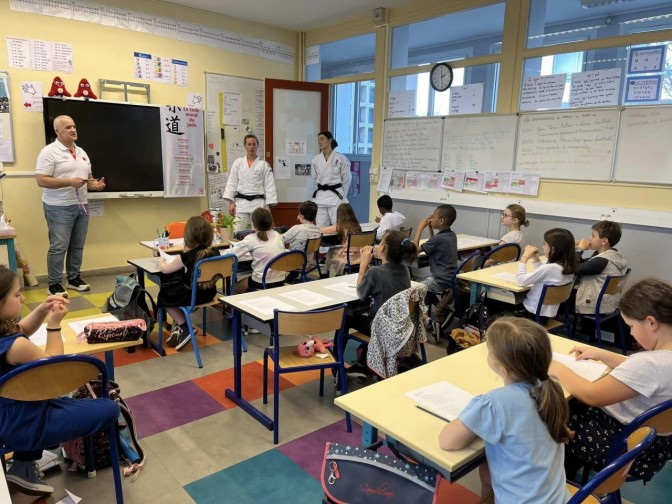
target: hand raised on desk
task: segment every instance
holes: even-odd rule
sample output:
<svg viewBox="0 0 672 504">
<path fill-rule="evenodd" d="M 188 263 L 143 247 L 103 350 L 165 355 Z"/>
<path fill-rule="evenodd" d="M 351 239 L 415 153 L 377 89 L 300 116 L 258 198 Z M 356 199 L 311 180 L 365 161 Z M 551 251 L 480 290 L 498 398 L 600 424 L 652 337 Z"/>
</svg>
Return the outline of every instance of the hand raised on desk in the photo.
<svg viewBox="0 0 672 504">
<path fill-rule="evenodd" d="M 534 261 L 539 261 L 538 254 L 538 247 L 530 245 L 526 245 L 524 249 L 521 259 L 522 262 L 526 262 L 527 259 L 530 259 Z"/>
<path fill-rule="evenodd" d="M 53 303 L 49 312 L 46 318 L 47 327 L 51 327 L 60 326 L 62 319 L 68 314 L 68 309 L 65 303 L 60 303 L 56 302 Z"/>
<path fill-rule="evenodd" d="M 360 249 L 360 267 L 366 268 L 370 263 L 373 257 L 374 253 L 374 246 L 365 246 Z"/>
</svg>

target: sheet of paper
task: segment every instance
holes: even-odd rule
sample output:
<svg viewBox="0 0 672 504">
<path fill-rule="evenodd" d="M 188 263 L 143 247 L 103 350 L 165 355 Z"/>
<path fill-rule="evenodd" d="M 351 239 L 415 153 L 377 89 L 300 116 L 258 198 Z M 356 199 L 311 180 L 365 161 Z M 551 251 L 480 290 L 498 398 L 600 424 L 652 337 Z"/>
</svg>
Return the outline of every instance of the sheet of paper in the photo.
<svg viewBox="0 0 672 504">
<path fill-rule="evenodd" d="M 105 208 L 105 200 L 94 200 L 88 199 L 88 209 L 90 217 L 103 217 L 105 214 L 104 210 Z"/>
<path fill-rule="evenodd" d="M 337 292 L 345 295 L 352 296 L 357 296 L 356 289 L 356 285 L 348 282 L 340 282 L 324 286 L 323 288 Z"/>
<path fill-rule="evenodd" d="M 484 86 L 482 82 L 475 84 L 468 84 L 461 86 L 455 86 L 450 89 L 450 115 L 461 114 L 472 114 L 481 113 L 483 100 Z"/>
<path fill-rule="evenodd" d="M 29 112 L 33 112 L 42 113 L 43 109 L 42 94 L 43 96 L 43 87 L 41 82 L 21 82 L 22 98 L 22 105 L 23 109 Z"/>
<path fill-rule="evenodd" d="M 74 334 L 79 334 L 83 332 L 86 325 L 92 322 L 100 323 L 101 322 L 115 322 L 119 320 L 113 315 L 105 315 L 107 316 L 98 317 L 77 321 L 68 322 L 67 325 L 76 333 Z"/>
<path fill-rule="evenodd" d="M 250 300 L 241 302 L 241 304 L 253 310 L 261 313 L 265 315 L 273 315 L 273 312 L 276 308 L 283 311 L 294 311 L 298 310 L 294 306 L 284 303 L 273 297 L 269 296 L 263 296 Z"/>
<path fill-rule="evenodd" d="M 289 180 L 291 177 L 291 172 L 290 170 L 291 166 L 291 162 L 289 158 L 285 157 L 274 157 L 274 163 L 273 172 L 275 180 Z"/>
<path fill-rule="evenodd" d="M 389 191 L 391 181 L 392 173 L 392 169 L 385 167 L 381 167 L 380 170 L 378 184 L 377 189 L 379 192 L 386 193 Z"/>
<path fill-rule="evenodd" d="M 553 360 L 563 364 L 582 377 L 592 382 L 596 381 L 607 372 L 608 368 L 606 365 L 600 362 L 591 360 L 582 360 L 576 361 L 574 355 L 563 354 L 557 352 L 553 352 Z"/>
<path fill-rule="evenodd" d="M 333 301 L 333 299 L 314 292 L 310 290 L 306 289 L 301 289 L 292 291 L 281 294 L 282 297 L 295 301 L 299 302 L 307 306 L 314 306 L 323 303 Z"/>
<path fill-rule="evenodd" d="M 29 338 L 31 342 L 38 346 L 43 347 L 46 345 L 47 337 L 46 324 L 42 324 L 30 338 Z M 65 339 L 62 335 L 62 340 L 65 341 Z"/>
<path fill-rule="evenodd" d="M 224 107 L 223 112 L 223 121 L 225 125 L 240 125 L 242 122 L 242 117 L 243 97 L 241 93 L 229 92 L 223 92 L 223 103 Z"/>
<path fill-rule="evenodd" d="M 64 497 L 55 504 L 77 504 L 82 501 L 82 499 L 66 489 L 65 490 L 67 494 L 68 495 Z"/>
<path fill-rule="evenodd" d="M 405 395 L 423 407 L 439 415 L 449 421 L 455 420 L 467 404 L 474 396 L 460 388 L 446 381 L 443 381 L 408 392 Z"/>
<path fill-rule="evenodd" d="M 501 273 L 493 274 L 492 277 L 495 278 L 506 281 L 507 282 L 516 283 L 516 273 L 502 272 Z"/>
</svg>

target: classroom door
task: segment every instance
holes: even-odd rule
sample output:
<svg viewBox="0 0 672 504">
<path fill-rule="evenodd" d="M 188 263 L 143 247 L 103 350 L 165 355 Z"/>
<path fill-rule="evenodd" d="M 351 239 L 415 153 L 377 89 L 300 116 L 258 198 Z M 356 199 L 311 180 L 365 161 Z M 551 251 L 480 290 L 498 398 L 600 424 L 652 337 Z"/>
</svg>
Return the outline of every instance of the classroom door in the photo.
<svg viewBox="0 0 672 504">
<path fill-rule="evenodd" d="M 266 140 L 265 159 L 273 167 L 278 195 L 278 204 L 273 210 L 275 224 L 289 226 L 295 224 L 298 207 L 301 202 L 311 199 L 314 188 L 311 173 L 311 162 L 313 157 L 318 154 L 317 135 L 319 131 L 328 129 L 329 113 L 329 86 L 325 84 L 269 79 L 265 79 L 265 108 Z"/>
</svg>

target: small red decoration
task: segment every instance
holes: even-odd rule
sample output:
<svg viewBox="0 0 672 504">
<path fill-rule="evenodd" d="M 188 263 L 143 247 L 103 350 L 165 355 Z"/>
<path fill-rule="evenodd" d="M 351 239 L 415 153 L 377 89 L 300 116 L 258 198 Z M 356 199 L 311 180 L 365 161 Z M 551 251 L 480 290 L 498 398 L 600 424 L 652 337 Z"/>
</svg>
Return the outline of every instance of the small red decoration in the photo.
<svg viewBox="0 0 672 504">
<path fill-rule="evenodd" d="M 63 81 L 59 76 L 56 76 L 52 82 L 51 88 L 48 94 L 51 97 L 55 96 L 60 97 L 71 97 L 71 94 L 67 90 Z"/>
<path fill-rule="evenodd" d="M 77 90 L 74 97 L 82 97 L 86 99 L 86 100 L 91 99 L 97 99 L 97 97 L 91 88 L 90 84 L 86 78 L 82 78 L 79 83 Z"/>
</svg>

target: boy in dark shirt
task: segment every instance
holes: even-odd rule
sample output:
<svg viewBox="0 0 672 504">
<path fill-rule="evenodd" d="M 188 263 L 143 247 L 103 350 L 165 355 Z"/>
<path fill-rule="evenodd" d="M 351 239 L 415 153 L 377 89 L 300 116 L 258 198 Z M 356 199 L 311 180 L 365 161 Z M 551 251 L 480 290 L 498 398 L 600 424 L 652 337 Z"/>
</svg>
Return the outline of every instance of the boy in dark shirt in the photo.
<svg viewBox="0 0 672 504">
<path fill-rule="evenodd" d="M 418 226 L 414 241 L 417 247 L 426 253 L 429 263 L 430 275 L 421 281 L 428 286 L 428 292 L 439 295 L 449 288 L 452 276 L 457 267 L 458 252 L 456 234 L 450 229 L 456 218 L 456 210 L 450 205 L 439 205 L 430 217 L 421 220 Z M 430 238 L 424 243 L 420 244 L 421 237 L 425 228 L 429 229 Z"/>
</svg>

